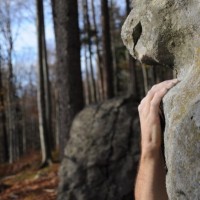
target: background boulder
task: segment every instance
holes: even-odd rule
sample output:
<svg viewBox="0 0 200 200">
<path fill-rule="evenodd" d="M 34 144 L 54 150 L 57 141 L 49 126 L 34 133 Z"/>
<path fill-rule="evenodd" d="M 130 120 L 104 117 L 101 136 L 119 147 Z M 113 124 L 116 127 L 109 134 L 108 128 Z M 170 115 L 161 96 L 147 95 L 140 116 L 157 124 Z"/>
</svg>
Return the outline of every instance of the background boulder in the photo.
<svg viewBox="0 0 200 200">
<path fill-rule="evenodd" d="M 98 105 L 89 106 L 82 111 L 75 119 L 72 126 L 69 140 L 66 146 L 64 157 L 60 171 L 60 182 L 58 196 L 58 200 L 129 200 L 133 199 L 133 188 L 137 167 L 139 155 L 139 121 L 138 117 L 137 106 L 131 98 L 120 98 L 118 99 L 110 100 Z"/>
</svg>

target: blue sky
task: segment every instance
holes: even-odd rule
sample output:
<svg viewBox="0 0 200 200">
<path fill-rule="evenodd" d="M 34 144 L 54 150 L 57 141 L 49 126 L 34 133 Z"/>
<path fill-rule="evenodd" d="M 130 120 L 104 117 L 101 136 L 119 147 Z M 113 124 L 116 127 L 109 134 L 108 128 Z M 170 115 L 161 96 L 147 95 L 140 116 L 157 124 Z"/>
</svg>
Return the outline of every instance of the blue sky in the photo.
<svg viewBox="0 0 200 200">
<path fill-rule="evenodd" d="M 36 11 L 34 3 L 36 1 L 32 0 L 27 0 L 23 9 L 15 16 L 19 16 L 19 20 L 13 20 L 13 35 L 15 39 L 14 44 L 14 56 L 15 74 L 20 77 L 20 74 L 27 70 L 28 72 L 30 69 L 34 74 L 33 70 L 33 67 L 29 67 L 31 66 L 35 66 L 37 65 L 37 40 L 35 16 L 36 16 Z M 50 0 L 45 0 L 44 7 L 45 15 L 46 37 L 47 44 L 48 50 L 49 48 L 52 53 L 55 49 L 54 34 L 52 20 L 51 9 L 50 4 Z M 124 11 L 125 1 L 126 0 L 117 0 L 118 4 L 119 6 L 120 4 L 121 12 L 123 12 Z M 100 15 L 100 0 L 96 1 L 96 2 L 99 9 L 97 11 L 97 15 Z M 83 70 L 84 68 L 85 62 L 83 58 L 82 59 L 82 66 Z M 34 67 L 36 73 L 36 67 L 35 68 Z M 117 2 L 115 1 L 113 0 L 113 2 Z M 84 74 L 84 69 L 83 71 Z"/>
<path fill-rule="evenodd" d="M 35 9 L 34 5 L 31 5 L 25 16 L 24 20 L 22 17 L 22 22 L 20 23 L 20 27 L 16 27 L 19 31 L 17 35 L 17 37 L 14 44 L 15 48 L 16 54 L 22 54 L 28 52 L 30 53 L 31 48 L 33 50 L 33 54 L 36 54 L 37 44 L 36 30 L 35 19 Z M 44 5 L 45 13 L 46 36 L 47 44 L 49 48 L 55 48 L 54 39 L 54 34 L 51 15 L 50 0 L 46 0 Z M 125 2 L 125 0 L 117 0 L 117 1 L 121 8 L 121 10 L 124 10 Z M 97 1 L 97 4 L 100 8 L 100 1 Z M 34 59 L 36 55 L 33 55 Z M 30 18 L 29 20 L 25 19 Z M 24 12 L 26 12 L 25 9 Z M 31 2 L 30 0 L 28 1 Z"/>
<path fill-rule="evenodd" d="M 31 5 L 30 10 L 27 11 L 26 17 L 22 19 L 19 27 L 17 27 L 18 25 L 14 26 L 15 28 L 14 32 L 15 34 L 17 29 L 18 31 L 14 44 L 16 59 L 18 60 L 22 59 L 23 55 L 27 60 L 27 63 L 31 63 L 36 62 L 37 58 L 37 36 L 36 32 L 35 7 L 34 5 Z M 54 49 L 55 48 L 54 39 L 54 35 L 51 12 L 50 4 L 49 0 L 45 2 L 44 10 L 45 8 L 45 22 L 46 34 L 47 46 Z"/>
</svg>

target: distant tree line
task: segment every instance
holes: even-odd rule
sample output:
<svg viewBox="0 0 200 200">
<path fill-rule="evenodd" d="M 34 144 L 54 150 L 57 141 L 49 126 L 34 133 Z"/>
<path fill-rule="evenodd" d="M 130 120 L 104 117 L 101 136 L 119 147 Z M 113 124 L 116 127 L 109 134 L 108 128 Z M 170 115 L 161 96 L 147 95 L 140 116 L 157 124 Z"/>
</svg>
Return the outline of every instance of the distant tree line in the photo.
<svg viewBox="0 0 200 200">
<path fill-rule="evenodd" d="M 35 13 L 37 32 L 37 44 L 38 50 L 37 75 L 33 79 L 33 70 L 27 74 L 28 84 L 24 85 L 19 80 L 19 74 L 15 73 L 14 57 L 14 36 L 12 31 L 13 21 L 13 13 L 15 9 L 19 10 L 24 7 L 23 1 L 17 0 L 2 0 L 0 3 L 0 143 L 0 160 L 2 163 L 13 162 L 28 152 L 35 150 L 40 150 L 42 157 L 41 166 L 45 166 L 52 163 L 52 153 L 57 150 L 61 159 L 63 155 L 65 145 L 69 137 L 69 133 L 72 122 L 77 113 L 88 105 L 101 102 L 108 99 L 124 95 L 132 95 L 135 101 L 139 102 L 146 92 L 152 85 L 165 79 L 170 79 L 173 75 L 171 70 L 164 69 L 157 66 L 143 66 L 137 61 L 129 55 L 122 42 L 120 37 L 121 27 L 126 17 L 132 8 L 129 0 L 124 0 L 124 9 L 121 8 L 116 1 L 110 0 L 51 0 L 50 5 L 52 9 L 52 22 L 54 26 L 55 40 L 56 48 L 55 52 L 56 58 L 53 64 L 49 62 L 50 53 L 47 47 L 45 23 L 45 13 L 44 1 L 40 0 L 30 1 L 35 7 Z"/>
</svg>

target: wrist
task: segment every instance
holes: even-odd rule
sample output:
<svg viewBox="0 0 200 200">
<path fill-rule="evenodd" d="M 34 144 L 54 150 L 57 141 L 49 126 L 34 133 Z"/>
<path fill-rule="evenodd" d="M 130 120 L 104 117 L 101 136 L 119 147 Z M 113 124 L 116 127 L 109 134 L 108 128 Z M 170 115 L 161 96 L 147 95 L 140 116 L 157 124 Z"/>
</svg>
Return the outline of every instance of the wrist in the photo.
<svg viewBox="0 0 200 200">
<path fill-rule="evenodd" d="M 155 160 L 159 158 L 160 158 L 161 154 L 161 148 L 159 147 L 146 147 L 144 148 L 143 146 L 141 153 L 141 160 Z"/>
</svg>

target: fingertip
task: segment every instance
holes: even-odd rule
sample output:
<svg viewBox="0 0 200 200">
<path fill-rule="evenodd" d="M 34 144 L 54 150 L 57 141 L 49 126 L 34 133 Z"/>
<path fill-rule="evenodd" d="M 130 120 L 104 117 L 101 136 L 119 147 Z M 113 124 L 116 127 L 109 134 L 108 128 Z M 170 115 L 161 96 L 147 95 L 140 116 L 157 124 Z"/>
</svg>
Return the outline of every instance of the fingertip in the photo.
<svg viewBox="0 0 200 200">
<path fill-rule="evenodd" d="M 173 79 L 172 82 L 175 84 L 181 81 L 179 80 L 176 78 L 177 79 Z"/>
</svg>

